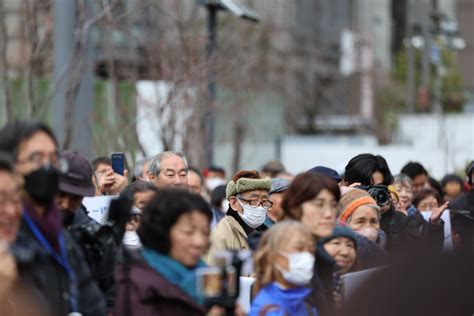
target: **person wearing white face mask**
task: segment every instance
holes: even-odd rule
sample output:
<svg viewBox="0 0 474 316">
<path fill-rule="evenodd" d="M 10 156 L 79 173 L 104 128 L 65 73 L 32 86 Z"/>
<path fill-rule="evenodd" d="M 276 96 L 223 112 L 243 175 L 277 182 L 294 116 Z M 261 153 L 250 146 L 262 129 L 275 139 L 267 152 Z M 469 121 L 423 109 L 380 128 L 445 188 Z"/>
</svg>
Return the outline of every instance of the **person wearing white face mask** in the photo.
<svg viewBox="0 0 474 316">
<path fill-rule="evenodd" d="M 298 221 L 288 220 L 274 225 L 263 235 L 259 247 L 254 254 L 254 269 L 256 276 L 256 280 L 254 284 L 254 291 L 256 295 L 252 302 L 250 316 L 265 315 L 294 315 L 309 316 L 318 315 L 317 308 L 304 302 L 305 298 L 311 293 L 310 283 L 313 275 L 315 259 L 314 255 L 315 249 L 315 240 L 307 227 Z"/>
<path fill-rule="evenodd" d="M 249 249 L 248 237 L 265 226 L 262 226 L 266 218 L 268 208 L 272 207 L 272 203 L 269 199 L 269 192 L 271 188 L 271 182 L 270 178 L 261 179 L 257 171 L 247 170 L 241 170 L 235 174 L 232 180 L 227 184 L 226 191 L 226 197 L 229 202 L 229 207 L 224 218 L 219 222 L 212 232 L 211 239 L 211 245 L 206 260 L 210 264 L 214 264 L 214 255 L 218 252 L 228 250 L 235 250 L 240 251 Z"/>
</svg>

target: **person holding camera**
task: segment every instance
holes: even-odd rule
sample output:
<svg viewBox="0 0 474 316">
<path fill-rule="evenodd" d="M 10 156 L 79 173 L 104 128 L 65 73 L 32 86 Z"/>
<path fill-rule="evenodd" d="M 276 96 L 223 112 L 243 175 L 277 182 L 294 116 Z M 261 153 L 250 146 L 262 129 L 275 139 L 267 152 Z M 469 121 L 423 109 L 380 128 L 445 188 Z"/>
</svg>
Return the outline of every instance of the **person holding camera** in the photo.
<svg viewBox="0 0 474 316">
<path fill-rule="evenodd" d="M 59 191 L 59 181 L 61 172 L 65 172 L 67 167 L 59 156 L 57 140 L 49 127 L 42 123 L 31 121 L 18 121 L 8 124 L 0 130 L 0 149 L 10 153 L 14 153 L 15 169 L 24 180 L 22 200 L 23 216 L 17 239 L 13 248 L 16 258 L 20 277 L 29 281 L 43 297 L 48 310 L 48 315 L 65 315 L 72 313 L 87 315 L 105 315 L 105 301 L 91 274 L 80 249 L 71 237 L 62 227 L 62 220 L 60 211 L 55 201 Z"/>
<path fill-rule="evenodd" d="M 114 316 L 177 315 L 205 315 L 205 311 L 203 299 L 197 290 L 197 277 L 196 270 L 205 265 L 201 258 L 209 246 L 210 225 L 212 214 L 207 202 L 199 196 L 184 190 L 172 189 L 163 189 L 156 193 L 144 210 L 138 232 L 143 248 L 136 250 L 125 250 L 122 261 L 116 268 L 117 293 L 114 310 Z"/>
<path fill-rule="evenodd" d="M 272 226 L 263 236 L 258 248 L 254 254 L 254 269 L 256 277 L 253 290 L 256 295 L 252 302 L 250 316 L 271 315 L 288 315 L 317 316 L 318 312 L 315 306 L 305 302 L 305 299 L 312 291 L 309 285 L 313 276 L 315 259 L 315 242 L 311 231 L 303 224 L 294 220 L 287 220 Z"/>
</svg>

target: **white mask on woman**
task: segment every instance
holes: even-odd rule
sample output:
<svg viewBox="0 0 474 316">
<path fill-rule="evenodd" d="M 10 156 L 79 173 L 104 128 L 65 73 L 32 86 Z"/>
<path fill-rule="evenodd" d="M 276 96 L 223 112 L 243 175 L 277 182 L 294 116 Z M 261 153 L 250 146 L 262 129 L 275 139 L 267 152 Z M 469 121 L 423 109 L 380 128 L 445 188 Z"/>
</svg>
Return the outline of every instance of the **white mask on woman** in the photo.
<svg viewBox="0 0 474 316">
<path fill-rule="evenodd" d="M 291 284 L 298 286 L 303 286 L 308 284 L 311 280 L 313 276 L 314 270 L 315 256 L 308 252 L 299 252 L 297 253 L 280 253 L 288 259 L 288 270 L 283 269 L 280 265 L 276 264 L 276 268 L 282 273 L 284 279 Z"/>
<path fill-rule="evenodd" d="M 379 229 L 371 227 L 365 227 L 355 232 L 365 237 L 374 242 L 377 240 L 379 232 Z"/>
<path fill-rule="evenodd" d="M 237 200 L 242 207 L 243 209 L 243 214 L 239 213 L 239 214 L 245 223 L 250 227 L 254 229 L 262 225 L 264 222 L 266 218 L 267 213 L 267 209 L 261 206 L 257 207 L 253 207 L 250 205 L 241 203 L 238 199 Z"/>
</svg>

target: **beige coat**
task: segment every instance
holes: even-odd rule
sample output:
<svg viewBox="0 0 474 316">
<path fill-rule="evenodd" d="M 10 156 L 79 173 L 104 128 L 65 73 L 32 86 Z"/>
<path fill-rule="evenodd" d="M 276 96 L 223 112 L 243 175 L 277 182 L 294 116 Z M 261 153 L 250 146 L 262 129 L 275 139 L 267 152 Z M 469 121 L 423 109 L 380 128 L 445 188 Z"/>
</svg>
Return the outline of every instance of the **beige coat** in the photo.
<svg viewBox="0 0 474 316">
<path fill-rule="evenodd" d="M 206 262 L 210 265 L 215 264 L 214 259 L 214 254 L 220 251 L 231 250 L 235 250 L 239 251 L 244 250 L 249 250 L 249 246 L 247 240 L 248 236 L 240 224 L 231 216 L 225 216 L 217 225 L 212 232 L 210 240 L 211 242 L 211 246 L 208 253 L 206 257 Z"/>
</svg>

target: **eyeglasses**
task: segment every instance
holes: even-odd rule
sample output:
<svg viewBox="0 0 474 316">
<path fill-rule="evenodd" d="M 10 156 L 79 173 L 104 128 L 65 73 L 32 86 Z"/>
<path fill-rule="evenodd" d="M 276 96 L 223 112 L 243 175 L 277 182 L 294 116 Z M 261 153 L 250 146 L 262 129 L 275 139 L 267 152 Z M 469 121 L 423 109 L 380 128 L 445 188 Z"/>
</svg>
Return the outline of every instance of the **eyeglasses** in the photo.
<svg viewBox="0 0 474 316">
<path fill-rule="evenodd" d="M 67 160 L 59 156 L 59 152 L 55 152 L 49 155 L 47 155 L 42 152 L 32 152 L 27 158 L 22 160 L 18 160 L 17 163 L 23 164 L 26 163 L 30 163 L 38 167 L 39 167 L 48 163 L 52 166 L 56 168 L 60 171 L 64 173 L 68 171 L 69 166 Z"/>
<path fill-rule="evenodd" d="M 263 208 L 268 209 L 273 206 L 273 202 L 269 200 L 259 201 L 261 200 L 248 200 L 241 197 L 237 196 L 237 198 L 247 203 L 251 206 L 254 207 L 258 207 L 261 205 Z"/>
</svg>

